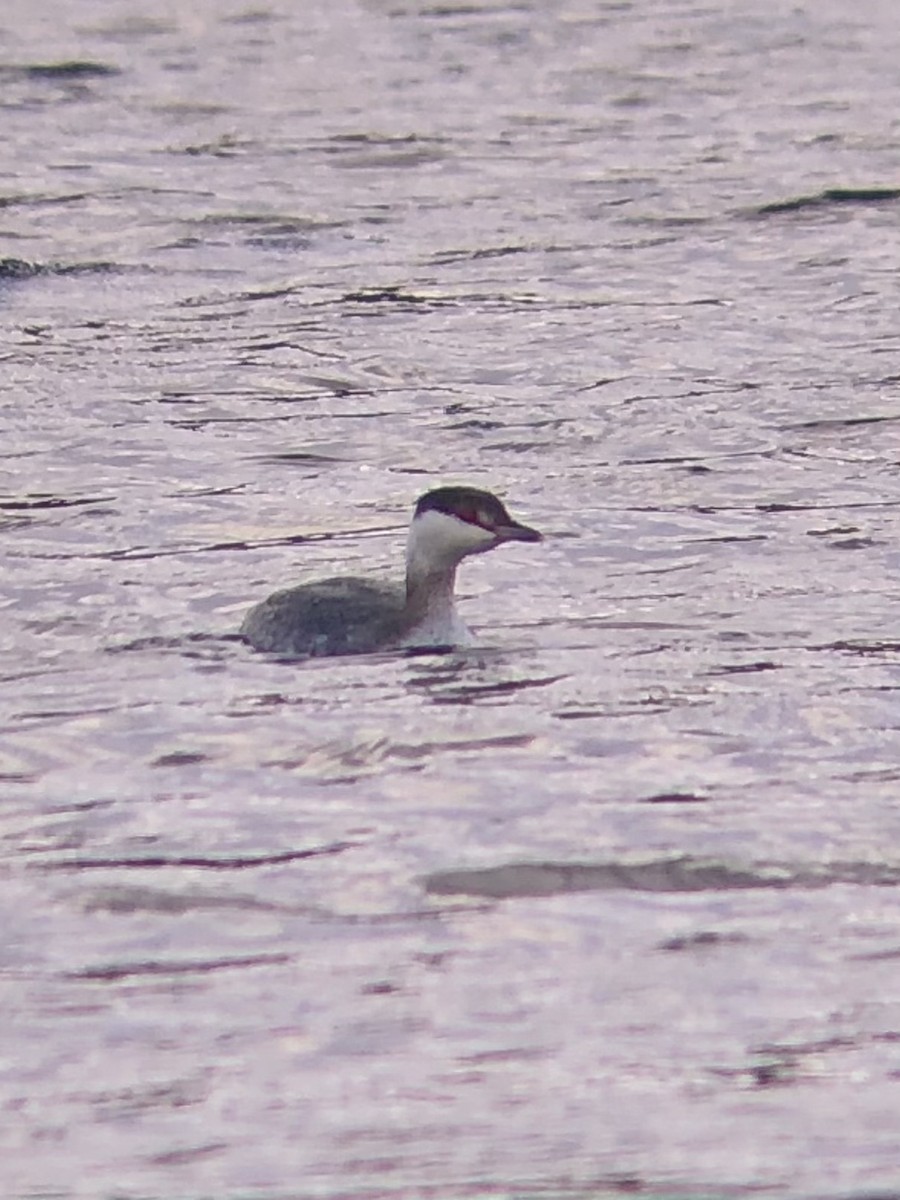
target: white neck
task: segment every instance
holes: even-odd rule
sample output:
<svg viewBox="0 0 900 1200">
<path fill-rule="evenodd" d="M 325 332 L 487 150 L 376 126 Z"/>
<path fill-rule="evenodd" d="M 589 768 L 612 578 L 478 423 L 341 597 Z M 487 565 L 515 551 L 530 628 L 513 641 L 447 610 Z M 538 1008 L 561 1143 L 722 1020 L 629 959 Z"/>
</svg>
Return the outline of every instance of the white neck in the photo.
<svg viewBox="0 0 900 1200">
<path fill-rule="evenodd" d="M 415 519 L 410 527 L 406 556 L 406 575 L 407 607 L 424 612 L 440 610 L 449 613 L 454 611 L 454 592 L 456 568 L 462 556 L 452 542 L 452 529 L 446 528 L 446 523 L 452 519 L 435 512 L 429 512 Z"/>
<path fill-rule="evenodd" d="M 483 531 L 473 529 L 452 517 L 436 511 L 428 511 L 415 518 L 410 528 L 406 556 L 406 612 L 414 632 L 409 644 L 424 645 L 465 644 L 473 639 L 457 614 L 454 597 L 456 569 L 462 558 L 481 549 L 485 539 Z"/>
</svg>

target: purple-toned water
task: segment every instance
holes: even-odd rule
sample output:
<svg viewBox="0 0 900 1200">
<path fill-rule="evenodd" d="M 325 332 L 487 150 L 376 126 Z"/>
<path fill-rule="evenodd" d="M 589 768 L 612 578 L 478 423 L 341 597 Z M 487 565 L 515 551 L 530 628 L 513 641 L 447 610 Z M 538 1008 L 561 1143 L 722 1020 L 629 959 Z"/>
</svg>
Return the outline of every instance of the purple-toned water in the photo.
<svg viewBox="0 0 900 1200">
<path fill-rule="evenodd" d="M 0 1193 L 12 1200 L 595 1200 L 633 1192 L 652 1198 L 890 1196 L 900 1189 L 900 628 L 898 624 L 900 152 L 900 28 L 894 3 L 496 2 L 155 0 L 9 0 L 0 14 L 0 380 L 2 983 Z M 404 526 L 418 493 L 450 481 L 494 489 L 548 540 L 491 554 L 462 569 L 463 611 L 483 640 L 475 653 L 275 663 L 232 640 L 246 607 L 271 591 L 321 572 L 400 570 Z"/>
</svg>

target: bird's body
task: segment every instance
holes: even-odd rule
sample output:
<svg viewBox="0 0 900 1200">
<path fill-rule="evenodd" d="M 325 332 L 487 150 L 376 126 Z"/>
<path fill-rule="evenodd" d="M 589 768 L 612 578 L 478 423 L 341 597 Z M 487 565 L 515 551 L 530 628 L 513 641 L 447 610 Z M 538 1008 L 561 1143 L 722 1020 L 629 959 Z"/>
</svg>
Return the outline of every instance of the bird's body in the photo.
<svg viewBox="0 0 900 1200">
<path fill-rule="evenodd" d="M 402 587 L 351 577 L 338 577 L 313 582 L 275 593 L 251 610 L 242 626 L 242 634 L 256 649 L 273 651 L 291 656 L 365 653 L 374 644 L 390 644 L 400 631 L 405 595 Z"/>
<path fill-rule="evenodd" d="M 498 499 L 489 493 L 462 487 L 438 489 L 419 498 L 410 528 L 407 545 L 405 586 L 357 577 L 339 577 L 315 581 L 277 592 L 250 610 L 241 627 L 242 637 L 256 649 L 290 657 L 361 654 L 407 647 L 442 647 L 466 645 L 474 639 L 456 611 L 454 596 L 455 571 L 462 558 L 491 549 L 505 541 L 540 541 L 540 533 L 514 521 Z"/>
</svg>

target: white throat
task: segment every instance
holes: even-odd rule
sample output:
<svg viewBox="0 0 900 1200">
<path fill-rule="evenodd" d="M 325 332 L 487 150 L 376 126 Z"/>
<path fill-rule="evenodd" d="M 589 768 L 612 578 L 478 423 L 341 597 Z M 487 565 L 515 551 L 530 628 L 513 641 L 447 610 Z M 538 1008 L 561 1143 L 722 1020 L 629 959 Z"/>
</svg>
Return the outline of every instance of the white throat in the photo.
<svg viewBox="0 0 900 1200">
<path fill-rule="evenodd" d="M 488 549 L 494 544 L 494 537 L 486 531 L 438 511 L 429 510 L 414 518 L 409 531 L 406 558 L 407 615 L 410 621 L 410 631 L 402 644 L 413 646 L 472 644 L 473 637 L 458 615 L 454 599 L 455 576 L 458 563 L 468 555 Z"/>
<path fill-rule="evenodd" d="M 489 549 L 495 544 L 495 536 L 483 529 L 436 510 L 429 510 L 414 518 L 410 527 L 406 551 L 407 580 L 417 580 L 454 571 L 463 557 Z"/>
</svg>

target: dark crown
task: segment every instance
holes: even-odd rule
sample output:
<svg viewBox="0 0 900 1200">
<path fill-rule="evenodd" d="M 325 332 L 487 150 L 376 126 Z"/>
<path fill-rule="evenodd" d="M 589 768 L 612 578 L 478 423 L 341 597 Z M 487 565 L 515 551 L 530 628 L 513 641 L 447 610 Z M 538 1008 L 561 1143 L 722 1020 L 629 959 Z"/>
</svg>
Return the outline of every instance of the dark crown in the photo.
<svg viewBox="0 0 900 1200">
<path fill-rule="evenodd" d="M 501 501 L 491 493 L 473 488 L 461 486 L 450 486 L 432 490 L 420 497 L 416 505 L 415 516 L 419 516 L 428 511 L 436 511 L 459 518 L 467 522 L 491 526 L 512 524 L 512 520 Z"/>
</svg>

